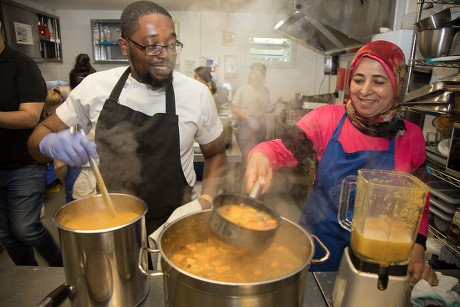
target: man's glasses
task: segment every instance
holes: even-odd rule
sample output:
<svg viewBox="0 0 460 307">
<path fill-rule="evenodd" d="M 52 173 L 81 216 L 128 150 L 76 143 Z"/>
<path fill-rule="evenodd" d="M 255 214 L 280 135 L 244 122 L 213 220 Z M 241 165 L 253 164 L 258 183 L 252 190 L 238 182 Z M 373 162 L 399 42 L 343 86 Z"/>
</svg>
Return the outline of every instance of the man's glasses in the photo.
<svg viewBox="0 0 460 307">
<path fill-rule="evenodd" d="M 162 52 L 163 48 L 166 48 L 167 52 L 170 54 L 174 55 L 179 53 L 182 51 L 183 45 L 181 42 L 177 41 L 175 43 L 167 45 L 155 44 L 147 45 L 143 45 L 136 42 L 131 39 L 126 37 L 124 39 L 128 40 L 133 43 L 136 47 L 145 52 L 145 55 L 155 56 L 160 54 Z"/>
</svg>

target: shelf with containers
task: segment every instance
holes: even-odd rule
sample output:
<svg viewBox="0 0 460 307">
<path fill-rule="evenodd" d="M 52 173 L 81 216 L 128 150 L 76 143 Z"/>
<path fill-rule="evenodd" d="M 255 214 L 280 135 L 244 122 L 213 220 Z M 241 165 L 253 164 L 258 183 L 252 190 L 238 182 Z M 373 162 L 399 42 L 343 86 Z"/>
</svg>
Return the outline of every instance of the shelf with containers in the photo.
<svg viewBox="0 0 460 307">
<path fill-rule="evenodd" d="M 91 27 L 92 31 L 91 36 L 93 48 L 93 57 L 95 63 L 127 63 L 128 61 L 127 57 L 122 53 L 118 41 L 121 35 L 120 28 L 120 21 L 115 19 L 96 20 L 92 19 L 91 22 Z"/>
<path fill-rule="evenodd" d="M 7 0 L 0 0 L 0 15 L 2 23 L 2 28 L 6 42 L 9 46 L 27 55 L 38 62 L 62 62 L 62 48 L 60 26 L 60 22 L 59 17 Z"/>
<path fill-rule="evenodd" d="M 422 58 L 421 53 L 417 54 L 419 47 L 417 23 L 422 20 L 422 13 L 424 4 L 438 4 L 445 5 L 444 8 L 456 8 L 460 6 L 460 0 L 453 0 L 431 1 L 417 0 L 416 17 L 414 27 L 410 57 L 408 63 L 408 75 L 405 90 L 407 99 L 413 80 L 413 75 L 417 69 L 432 69 L 436 67 L 460 69 L 460 60 L 449 54 L 442 54 L 438 57 L 428 58 Z M 427 158 L 427 169 L 433 179 L 447 184 L 456 191 L 460 191 L 460 178 L 450 175 L 445 172 L 446 166 Z M 447 248 L 460 260 L 460 248 L 458 241 L 451 237 L 451 225 L 448 231 L 441 231 L 434 223 L 430 222 L 429 231 L 434 237 L 440 239 Z M 454 110 L 452 113 L 436 112 L 436 108 L 427 109 L 425 106 L 412 108 L 409 107 L 404 110 L 418 113 L 420 117 L 419 122 L 424 124 L 425 115 L 429 115 L 452 118 L 456 121 L 460 121 L 460 114 L 455 113 L 459 109 L 454 107 L 447 109 Z M 454 103 L 456 104 L 460 97 L 460 92 L 455 92 L 457 95 Z M 430 215 L 434 217 L 433 211 L 438 207 L 432 209 Z M 454 39 L 453 37 L 451 43 Z"/>
<path fill-rule="evenodd" d="M 42 58 L 48 60 L 53 60 L 62 61 L 61 52 L 61 43 L 59 27 L 59 19 L 48 16 L 50 15 L 37 14 L 37 21 L 39 36 L 40 49 L 40 53 Z"/>
</svg>

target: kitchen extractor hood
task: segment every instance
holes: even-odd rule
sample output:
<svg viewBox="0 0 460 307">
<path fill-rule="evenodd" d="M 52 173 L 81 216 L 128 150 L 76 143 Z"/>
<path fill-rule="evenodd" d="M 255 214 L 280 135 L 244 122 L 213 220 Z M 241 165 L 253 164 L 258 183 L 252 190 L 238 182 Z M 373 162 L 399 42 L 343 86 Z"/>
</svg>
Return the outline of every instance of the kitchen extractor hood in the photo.
<svg viewBox="0 0 460 307">
<path fill-rule="evenodd" d="M 288 37 L 300 44 L 324 55 L 338 55 L 344 53 L 354 52 L 364 44 L 370 41 L 373 34 L 379 33 L 382 27 L 389 28 L 393 27 L 395 4 L 397 0 L 329 0 L 326 2 L 322 0 L 295 0 L 295 7 L 296 11 L 293 14 L 282 20 L 275 25 L 275 30 Z"/>
</svg>

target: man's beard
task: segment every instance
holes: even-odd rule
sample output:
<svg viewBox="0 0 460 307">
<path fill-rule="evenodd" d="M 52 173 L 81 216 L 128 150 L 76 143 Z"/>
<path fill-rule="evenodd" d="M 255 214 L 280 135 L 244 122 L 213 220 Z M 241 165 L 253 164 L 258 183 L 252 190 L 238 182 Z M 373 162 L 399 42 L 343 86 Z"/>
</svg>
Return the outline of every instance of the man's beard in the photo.
<svg viewBox="0 0 460 307">
<path fill-rule="evenodd" d="M 165 89 L 172 83 L 173 79 L 173 75 L 172 73 L 167 76 L 167 78 L 163 79 L 159 79 L 154 77 L 153 75 L 148 72 L 142 72 L 138 70 L 137 70 L 135 66 L 134 69 L 136 73 L 141 79 L 142 83 L 151 85 L 153 89 L 158 90 Z"/>
<path fill-rule="evenodd" d="M 154 90 L 158 90 L 165 89 L 172 83 L 173 79 L 173 73 L 169 74 L 166 78 L 162 79 L 155 78 L 150 72 L 140 70 L 138 66 L 134 63 L 136 63 L 136 59 L 135 58 L 131 58 L 131 66 L 134 71 L 136 74 L 141 80 L 138 81 L 142 82 L 142 83 L 151 85 Z"/>
</svg>

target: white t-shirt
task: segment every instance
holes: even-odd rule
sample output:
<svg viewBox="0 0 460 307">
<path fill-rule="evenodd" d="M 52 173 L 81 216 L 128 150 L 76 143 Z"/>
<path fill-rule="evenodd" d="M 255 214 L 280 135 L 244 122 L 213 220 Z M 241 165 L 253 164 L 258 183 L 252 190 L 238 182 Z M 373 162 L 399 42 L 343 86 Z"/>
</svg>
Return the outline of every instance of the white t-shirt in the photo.
<svg viewBox="0 0 460 307">
<path fill-rule="evenodd" d="M 194 185 L 196 177 L 193 167 L 193 160 L 194 156 L 193 145 L 194 141 L 200 144 L 207 144 L 218 138 L 223 130 L 222 124 L 217 114 L 214 101 L 207 87 L 200 82 L 177 72 L 173 72 L 173 85 L 175 93 L 176 110 L 179 120 L 180 150 L 182 168 L 186 179 L 190 186 Z M 56 114 L 66 125 L 70 126 L 79 124 L 87 134 L 96 124 L 104 103 L 109 96 L 117 82 L 127 67 L 120 67 L 95 73 L 86 77 L 70 94 L 66 101 L 56 110 Z M 165 91 L 155 91 L 148 85 L 139 82 L 130 75 L 125 84 L 119 98 L 119 103 L 149 116 L 166 112 Z M 90 140 L 94 141 L 94 137 L 88 136 Z"/>
<path fill-rule="evenodd" d="M 265 117 L 266 109 L 270 102 L 269 99 L 269 89 L 263 86 L 257 88 L 249 84 L 245 84 L 239 88 L 236 92 L 234 97 L 232 103 L 241 109 L 241 111 L 245 112 L 249 114 L 254 117 L 261 118 Z"/>
</svg>

